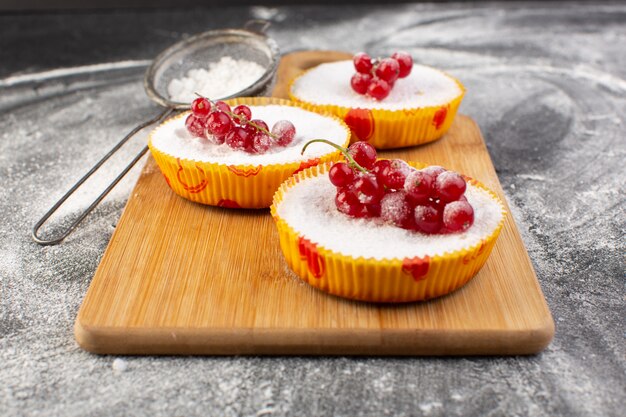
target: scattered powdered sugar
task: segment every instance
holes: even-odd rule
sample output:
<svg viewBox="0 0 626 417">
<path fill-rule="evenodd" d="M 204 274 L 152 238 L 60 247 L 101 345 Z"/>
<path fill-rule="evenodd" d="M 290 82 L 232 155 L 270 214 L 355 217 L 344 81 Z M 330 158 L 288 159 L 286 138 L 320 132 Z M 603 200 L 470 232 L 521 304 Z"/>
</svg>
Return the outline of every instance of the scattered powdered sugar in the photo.
<svg viewBox="0 0 626 417">
<path fill-rule="evenodd" d="M 355 71 L 352 61 L 340 61 L 320 65 L 304 74 L 293 84 L 292 93 L 303 101 L 319 104 L 332 104 L 347 107 L 356 108 L 383 109 L 394 110 L 442 105 L 451 101 L 462 93 L 461 89 L 453 78 L 440 71 L 430 67 L 415 64 L 410 74 L 405 78 L 397 80 L 388 97 L 381 101 L 377 101 L 367 96 L 358 94 L 351 88 L 350 80 Z"/>
<path fill-rule="evenodd" d="M 336 119 L 320 115 L 297 107 L 276 105 L 250 106 L 253 119 L 263 119 L 270 128 L 279 120 L 290 120 L 296 128 L 296 134 L 292 143 L 288 147 L 275 146 L 263 154 L 251 154 L 241 150 L 236 150 L 225 144 L 219 145 L 203 138 L 193 137 L 187 130 L 185 126 L 185 116 L 171 119 L 162 125 L 153 132 L 151 140 L 154 147 L 165 153 L 178 158 L 232 165 L 264 165 L 297 161 L 302 161 L 322 156 L 335 150 L 326 144 L 311 144 L 303 155 L 300 154 L 303 145 L 311 139 L 323 138 L 342 146 L 349 134 L 348 129 Z"/>
<path fill-rule="evenodd" d="M 475 212 L 474 224 L 466 232 L 446 235 L 427 235 L 402 229 L 382 222 L 378 219 L 355 219 L 341 213 L 336 209 L 334 201 L 336 189 L 329 181 L 327 175 L 321 175 L 298 183 L 291 188 L 277 208 L 277 214 L 282 218 L 297 232 L 313 242 L 333 251 L 354 257 L 384 259 L 431 256 L 439 255 L 475 245 L 497 228 L 502 218 L 502 207 L 486 191 L 468 183 L 465 195 Z"/>
<path fill-rule="evenodd" d="M 112 368 L 115 373 L 122 373 L 128 370 L 128 365 L 127 361 L 121 358 L 115 358 L 112 364 Z"/>
<path fill-rule="evenodd" d="M 183 103 L 190 103 L 197 97 L 196 93 L 212 99 L 218 99 L 228 97 L 248 87 L 262 77 L 266 69 L 255 62 L 244 60 L 236 60 L 229 56 L 224 56 L 218 62 L 210 63 L 208 69 L 190 69 L 184 78 L 174 79 L 168 84 L 168 93 L 172 101 Z"/>
</svg>

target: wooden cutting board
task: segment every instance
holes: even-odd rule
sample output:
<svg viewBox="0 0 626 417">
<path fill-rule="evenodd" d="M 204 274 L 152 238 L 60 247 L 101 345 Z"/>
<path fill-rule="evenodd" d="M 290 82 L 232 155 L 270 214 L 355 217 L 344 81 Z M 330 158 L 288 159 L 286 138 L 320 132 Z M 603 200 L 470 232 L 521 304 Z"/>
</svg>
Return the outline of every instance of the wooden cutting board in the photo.
<svg viewBox="0 0 626 417">
<path fill-rule="evenodd" d="M 90 352 L 116 354 L 187 354 L 232 355 L 238 354 L 375 355 L 500 355 L 537 353 L 547 346 L 554 334 L 554 325 L 520 235 L 510 214 L 490 258 L 478 275 L 463 288 L 447 296 L 426 302 L 397 305 L 378 305 L 345 300 L 318 291 L 301 282 L 288 267 L 280 250 L 277 232 L 268 210 L 241 210 L 210 207 L 189 202 L 175 195 L 167 186 L 153 159 L 149 158 L 93 278 L 76 320 L 75 333 L 79 345 Z M 394 157 L 439 164 L 475 177 L 497 192 L 504 199 L 503 192 L 477 125 L 469 117 L 458 115 L 448 134 L 439 141 L 419 147 L 380 153 L 385 157 Z M 322 62 L 347 58 L 345 53 L 320 51 L 290 53 L 281 60 L 274 96 L 286 97 L 286 83 L 300 71 Z"/>
</svg>

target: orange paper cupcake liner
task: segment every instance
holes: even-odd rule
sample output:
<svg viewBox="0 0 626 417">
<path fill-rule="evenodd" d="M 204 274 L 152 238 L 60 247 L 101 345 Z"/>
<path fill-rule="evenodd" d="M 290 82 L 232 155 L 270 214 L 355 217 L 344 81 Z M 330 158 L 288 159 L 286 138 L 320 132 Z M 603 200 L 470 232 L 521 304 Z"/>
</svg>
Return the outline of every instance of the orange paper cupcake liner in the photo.
<svg viewBox="0 0 626 417">
<path fill-rule="evenodd" d="M 293 84 L 308 71 L 305 72 L 290 82 L 288 90 L 290 99 L 295 102 L 308 105 L 319 112 L 332 114 L 345 121 L 352 131 L 351 142 L 366 141 L 378 149 L 389 149 L 419 145 L 439 139 L 447 132 L 452 124 L 465 93 L 465 88 L 461 82 L 447 74 L 460 88 L 461 93 L 451 101 L 439 106 L 411 108 L 396 110 L 353 108 L 329 104 L 317 104 L 309 102 L 296 96 L 293 92 Z"/>
<path fill-rule="evenodd" d="M 426 300 L 447 294 L 461 287 L 477 274 L 487 260 L 495 244 L 504 223 L 505 215 L 504 207 L 497 196 L 478 181 L 465 177 L 471 184 L 487 191 L 494 200 L 498 202 L 502 211 L 502 219 L 494 231 L 482 239 L 480 243 L 465 249 L 434 256 L 389 259 L 357 258 L 340 254 L 313 242 L 298 233 L 283 219 L 277 213 L 277 207 L 283 200 L 284 196 L 297 182 L 320 175 L 325 175 L 332 164 L 328 163 L 304 170 L 283 183 L 274 196 L 271 213 L 276 223 L 280 239 L 280 245 L 289 266 L 303 281 L 325 292 L 341 297 L 371 302 L 405 302 Z M 414 167 L 420 168 L 426 165 L 412 163 Z"/>
<path fill-rule="evenodd" d="M 233 208 L 266 208 L 271 205 L 273 195 L 283 181 L 292 175 L 304 169 L 318 164 L 341 159 L 341 153 L 333 149 L 319 158 L 280 164 L 256 165 L 231 165 L 183 159 L 164 153 L 152 145 L 152 134 L 148 145 L 155 160 L 162 172 L 169 187 L 177 194 L 186 199 L 203 204 Z M 299 107 L 313 112 L 310 106 L 298 104 L 282 99 L 263 97 L 229 99 L 227 103 L 232 106 L 243 104 L 252 106 L 273 105 L 285 105 Z M 339 121 L 346 128 L 346 139 L 342 146 L 347 146 L 349 142 L 349 129 L 342 121 L 331 115 L 325 115 Z M 185 118 L 190 112 L 185 112 L 165 121 L 166 124 L 177 118 Z M 322 131 L 319 137 L 323 137 Z"/>
</svg>

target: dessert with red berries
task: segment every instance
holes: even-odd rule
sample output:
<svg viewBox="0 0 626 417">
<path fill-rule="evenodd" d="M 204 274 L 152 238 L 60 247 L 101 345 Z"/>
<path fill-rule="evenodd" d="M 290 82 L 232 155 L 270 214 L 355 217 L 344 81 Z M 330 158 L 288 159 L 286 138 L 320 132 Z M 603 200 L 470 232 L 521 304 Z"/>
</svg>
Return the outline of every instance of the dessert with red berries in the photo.
<svg viewBox="0 0 626 417">
<path fill-rule="evenodd" d="M 464 95 L 464 87 L 459 81 L 439 70 L 415 62 L 409 53 L 397 51 L 386 57 L 373 57 L 363 52 L 357 53 L 352 60 L 325 63 L 311 69 L 292 81 L 289 91 L 292 100 L 313 105 L 317 110 L 330 112 L 343 119 L 353 131 L 352 141 L 366 141 L 379 149 L 412 146 L 438 139 L 449 129 Z"/>
<path fill-rule="evenodd" d="M 311 139 L 323 137 L 340 146 L 347 145 L 350 135 L 348 127 L 336 117 L 317 113 L 287 100 L 268 98 L 244 98 L 224 101 L 214 101 L 199 96 L 192 104 L 190 112 L 185 112 L 166 121 L 150 134 L 149 147 L 167 182 L 174 192 L 187 199 L 205 204 L 240 208 L 261 208 L 270 206 L 273 193 L 284 180 L 295 172 L 310 166 L 339 158 L 337 150 L 311 150 L 301 155 L 302 145 Z"/>
<path fill-rule="evenodd" d="M 422 300 L 446 294 L 462 286 L 478 272 L 487 259 L 504 222 L 504 208 L 497 196 L 477 181 L 441 167 L 409 164 L 401 160 L 378 159 L 375 150 L 368 143 L 356 142 L 343 151 L 346 160 L 326 164 L 305 170 L 283 184 L 274 197 L 272 212 L 277 224 L 285 257 L 296 274 L 313 286 L 339 296 L 375 302 L 398 302 Z"/>
</svg>

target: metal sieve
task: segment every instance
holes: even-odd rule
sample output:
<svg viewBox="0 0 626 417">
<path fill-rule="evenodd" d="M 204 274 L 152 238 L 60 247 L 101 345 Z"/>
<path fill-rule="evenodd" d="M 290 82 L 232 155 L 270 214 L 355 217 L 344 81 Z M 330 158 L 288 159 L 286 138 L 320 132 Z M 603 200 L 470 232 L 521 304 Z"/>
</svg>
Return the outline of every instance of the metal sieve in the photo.
<svg viewBox="0 0 626 417">
<path fill-rule="evenodd" d="M 278 65 L 278 49 L 274 41 L 262 34 L 245 29 L 226 29 L 206 32 L 193 36 L 170 47 L 157 56 L 145 74 L 144 85 L 146 92 L 151 99 L 162 106 L 178 109 L 188 109 L 190 104 L 172 101 L 167 91 L 167 87 L 172 80 L 180 77 L 192 69 L 205 67 L 207 62 L 217 61 L 224 56 L 255 62 L 267 70 L 257 81 L 241 90 L 224 97 L 211 97 L 211 99 L 224 99 L 241 96 L 251 96 L 259 94 L 271 81 Z M 264 31 L 267 26 L 262 27 Z"/>
<path fill-rule="evenodd" d="M 60 198 L 33 227 L 32 237 L 35 242 L 42 245 L 51 245 L 58 244 L 70 234 L 142 157 L 149 150 L 146 145 L 94 201 L 57 237 L 45 239 L 38 235 L 40 228 L 73 193 L 134 135 L 141 130 L 163 120 L 176 111 L 189 109 L 191 103 L 182 103 L 171 100 L 167 88 L 172 80 L 185 77 L 190 69 L 205 68 L 211 63 L 219 61 L 221 57 L 229 56 L 234 59 L 243 59 L 257 63 L 266 69 L 263 75 L 253 83 L 241 90 L 224 97 L 210 97 L 214 100 L 245 96 L 259 95 L 268 91 L 275 76 L 279 59 L 279 50 L 275 41 L 267 36 L 265 32 L 269 26 L 269 22 L 261 20 L 251 20 L 246 23 L 242 29 L 228 29 L 207 31 L 190 37 L 167 48 L 156 57 L 146 71 L 144 79 L 144 89 L 151 100 L 164 107 L 163 112 L 151 119 L 137 126 L 119 142 Z"/>
</svg>

